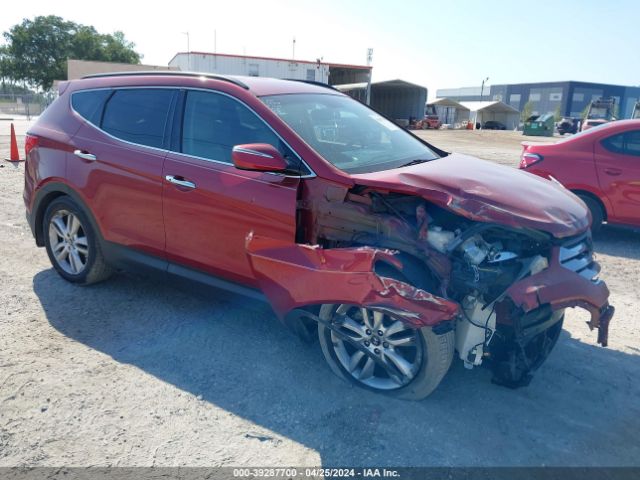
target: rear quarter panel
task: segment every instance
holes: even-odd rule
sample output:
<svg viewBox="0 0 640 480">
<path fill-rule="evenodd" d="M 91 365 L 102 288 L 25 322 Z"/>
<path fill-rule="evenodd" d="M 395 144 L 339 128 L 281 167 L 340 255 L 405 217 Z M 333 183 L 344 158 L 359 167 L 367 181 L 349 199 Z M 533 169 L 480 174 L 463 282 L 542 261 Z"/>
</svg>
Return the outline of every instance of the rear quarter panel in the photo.
<svg viewBox="0 0 640 480">
<path fill-rule="evenodd" d="M 53 181 L 66 183 L 66 175 L 68 155 L 72 150 L 71 139 L 81 126 L 80 122 L 70 114 L 68 92 L 65 92 L 48 107 L 34 124 L 27 133 L 38 137 L 38 146 L 30 151 L 26 158 L 25 175 L 25 186 L 23 196 L 28 213 L 32 211 L 36 191 L 45 184 Z"/>
<path fill-rule="evenodd" d="M 600 199 L 609 212 L 610 206 L 608 200 L 601 190 L 598 179 L 594 156 L 594 146 L 593 139 L 586 139 L 589 141 L 569 141 L 548 145 L 533 145 L 525 147 L 525 151 L 542 155 L 544 159 L 540 162 L 533 165 L 525 170 L 526 171 L 548 179 L 553 178 L 557 180 L 571 191 L 582 191 L 590 193 Z"/>
</svg>

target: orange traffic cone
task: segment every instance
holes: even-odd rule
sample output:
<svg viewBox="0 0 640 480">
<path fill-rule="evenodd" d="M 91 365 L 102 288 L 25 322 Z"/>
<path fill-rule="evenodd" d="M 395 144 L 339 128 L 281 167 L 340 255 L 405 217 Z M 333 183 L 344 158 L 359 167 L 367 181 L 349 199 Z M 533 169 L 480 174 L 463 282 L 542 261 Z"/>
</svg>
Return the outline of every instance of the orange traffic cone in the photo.
<svg viewBox="0 0 640 480">
<path fill-rule="evenodd" d="M 10 158 L 6 158 L 5 161 L 16 162 L 20 162 L 25 160 L 20 159 L 15 131 L 14 125 L 15 124 L 11 123 L 11 127 L 10 150 Z"/>
</svg>

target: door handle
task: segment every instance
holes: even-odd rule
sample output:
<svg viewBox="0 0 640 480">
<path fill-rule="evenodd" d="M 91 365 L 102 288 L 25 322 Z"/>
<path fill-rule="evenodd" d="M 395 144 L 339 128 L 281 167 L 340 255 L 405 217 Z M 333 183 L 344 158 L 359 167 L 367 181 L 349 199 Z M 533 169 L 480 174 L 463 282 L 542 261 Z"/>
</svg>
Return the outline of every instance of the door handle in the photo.
<svg viewBox="0 0 640 480">
<path fill-rule="evenodd" d="M 611 168 L 605 168 L 604 170 L 608 175 L 617 176 L 621 174 L 623 170 Z"/>
<path fill-rule="evenodd" d="M 73 151 L 74 155 L 82 159 L 90 161 L 96 161 L 97 157 L 94 155 L 85 151 L 84 151 L 77 149 Z"/>
<path fill-rule="evenodd" d="M 179 176 L 170 175 L 166 175 L 165 178 L 167 181 L 173 184 L 181 186 L 187 188 L 194 189 L 196 188 L 196 184 L 183 178 Z"/>
</svg>

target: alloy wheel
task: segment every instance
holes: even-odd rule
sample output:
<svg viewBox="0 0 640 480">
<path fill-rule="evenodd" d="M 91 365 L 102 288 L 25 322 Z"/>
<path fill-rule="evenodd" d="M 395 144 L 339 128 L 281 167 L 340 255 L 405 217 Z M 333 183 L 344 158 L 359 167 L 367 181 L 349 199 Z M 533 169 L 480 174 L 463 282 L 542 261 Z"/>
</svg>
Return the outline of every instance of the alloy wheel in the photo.
<svg viewBox="0 0 640 480">
<path fill-rule="evenodd" d="M 334 329 L 330 333 L 333 350 L 342 368 L 355 380 L 371 388 L 379 390 L 392 390 L 402 388 L 410 383 L 421 368 L 424 356 L 424 347 L 418 330 L 409 327 L 399 320 L 382 311 L 349 305 L 339 305 L 334 313 Z"/>
<path fill-rule="evenodd" d="M 58 210 L 51 218 L 49 224 L 49 237 L 51 249 L 56 262 L 65 272 L 74 275 L 80 274 L 86 267 L 88 261 L 89 249 L 87 237 L 83 227 L 78 217 L 74 214 L 67 210 Z"/>
</svg>

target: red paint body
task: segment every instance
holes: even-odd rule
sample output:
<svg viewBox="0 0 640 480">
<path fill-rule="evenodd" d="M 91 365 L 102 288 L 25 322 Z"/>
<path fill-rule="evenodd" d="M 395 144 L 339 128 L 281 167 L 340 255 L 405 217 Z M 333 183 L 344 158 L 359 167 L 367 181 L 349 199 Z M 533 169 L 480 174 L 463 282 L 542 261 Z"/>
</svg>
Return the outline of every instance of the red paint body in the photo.
<svg viewBox="0 0 640 480">
<path fill-rule="evenodd" d="M 280 172 L 287 169 L 287 163 L 275 147 L 267 144 L 247 144 L 235 147 L 232 153 L 232 160 L 235 167 L 242 170 L 276 172 Z"/>
<path fill-rule="evenodd" d="M 321 248 L 305 245 L 293 245 L 289 242 L 261 238 L 251 235 L 246 242 L 253 269 L 264 291 L 270 293 L 271 303 L 278 314 L 283 316 L 293 308 L 298 308 L 309 304 L 310 292 L 313 292 L 313 303 L 347 303 L 392 310 L 407 323 L 417 326 L 432 325 L 451 318 L 458 312 L 458 305 L 396 280 L 377 276 L 373 271 L 375 262 L 382 260 L 392 263 L 397 262 L 392 252 L 368 247 L 325 250 Z"/>
<path fill-rule="evenodd" d="M 606 219 L 610 223 L 640 226 L 640 156 L 618 153 L 609 150 L 603 145 L 603 141 L 613 136 L 626 132 L 640 131 L 640 120 L 623 120 L 609 123 L 589 130 L 584 133 L 553 144 L 523 143 L 524 149 L 523 154 L 539 154 L 543 159 L 526 167 L 522 161 L 520 168 L 544 178 L 554 177 L 568 189 L 577 193 L 586 192 L 599 201 L 606 213 Z"/>
<path fill-rule="evenodd" d="M 453 154 L 441 159 L 400 169 L 352 176 L 357 183 L 402 193 L 417 194 L 434 203 L 473 220 L 545 230 L 559 237 L 575 235 L 588 227 L 586 209 L 565 189 L 531 175 L 524 175 L 496 164 L 460 154 Z"/>
<path fill-rule="evenodd" d="M 546 231 L 558 239 L 578 234 L 588 229 L 588 214 L 583 204 L 560 187 L 532 175 L 457 154 L 426 163 L 372 174 L 349 175 L 333 166 L 310 147 L 257 97 L 262 95 L 306 93 L 340 94 L 309 84 L 261 78 L 247 78 L 248 90 L 230 82 L 208 78 L 153 75 L 98 78 L 63 83 L 60 96 L 28 133 L 38 140 L 27 156 L 24 197 L 32 228 L 37 232 L 40 211 L 35 211 L 36 200 L 48 184 L 58 184 L 75 193 L 93 216 L 102 239 L 250 287 L 261 288 L 279 314 L 304 305 L 337 302 L 376 306 L 397 310 L 401 318 L 415 326 L 432 325 L 455 316 L 459 305 L 399 281 L 377 276 L 373 271 L 374 261 L 382 257 L 393 264 L 395 254 L 372 248 L 322 249 L 298 242 L 299 231 L 313 232 L 312 218 L 298 218 L 298 204 L 310 204 L 321 196 L 339 195 L 356 185 L 421 197 L 467 219 Z M 315 175 L 296 177 L 239 169 L 231 164 L 206 160 L 172 151 L 133 144 L 114 138 L 81 118 L 70 106 L 70 95 L 76 90 L 143 86 L 180 89 L 209 89 L 232 96 L 249 107 L 271 127 L 311 169 Z M 589 303 L 598 312 L 607 305 L 608 290 L 603 282 L 593 287 L 570 281 L 578 276 L 570 271 L 558 280 L 552 274 L 529 277 L 526 282 L 544 279 L 546 302 L 561 305 Z M 597 150 L 586 156 L 590 147 L 583 142 L 573 142 L 568 159 L 577 151 L 592 171 L 580 167 L 580 184 L 595 191 L 593 180 L 598 174 L 592 155 L 605 155 Z M 510 294 L 516 304 L 528 305 L 536 298 L 524 280 L 513 286 Z M 614 187 L 604 187 L 608 205 L 622 204 L 618 219 L 630 215 L 628 203 L 620 202 Z M 189 189 L 164 180 L 170 175 L 195 184 L 197 189 Z M 632 203 L 637 200 L 637 183 L 621 195 Z M 84 160 L 73 153 L 77 150 L 97 156 L 95 161 Z M 256 167 L 244 154 L 236 158 L 247 167 Z M 598 159 L 604 170 L 611 159 Z"/>
</svg>

